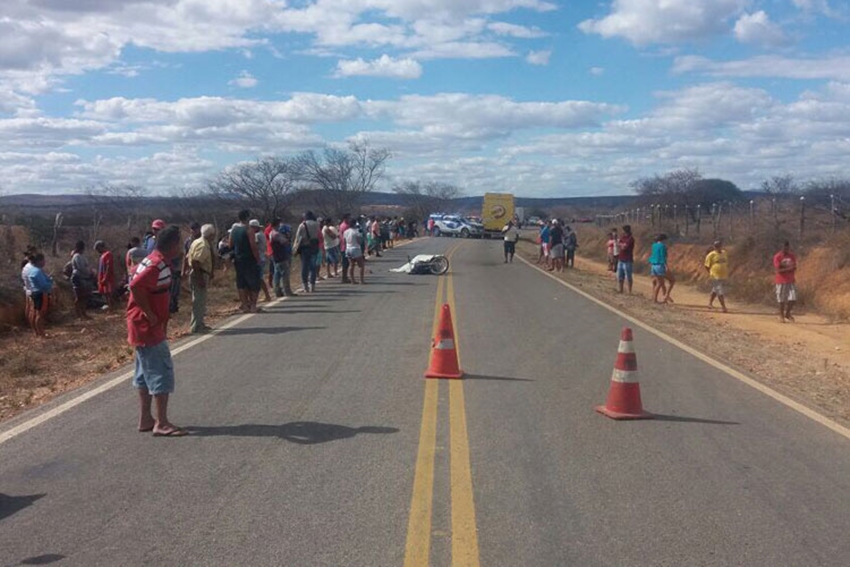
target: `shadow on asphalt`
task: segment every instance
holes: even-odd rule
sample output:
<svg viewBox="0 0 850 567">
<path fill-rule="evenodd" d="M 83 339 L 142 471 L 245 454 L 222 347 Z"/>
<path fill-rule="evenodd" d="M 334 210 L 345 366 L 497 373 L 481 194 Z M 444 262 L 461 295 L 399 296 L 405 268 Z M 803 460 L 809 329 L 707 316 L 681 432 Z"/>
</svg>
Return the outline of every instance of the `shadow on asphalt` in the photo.
<svg viewBox="0 0 850 567">
<path fill-rule="evenodd" d="M 186 427 L 192 436 L 206 437 L 219 436 L 244 437 L 276 437 L 297 444 L 310 445 L 352 438 L 359 434 L 388 434 L 397 433 L 399 429 L 390 427 L 374 426 L 368 426 L 356 428 L 340 425 L 315 422 L 292 422 L 280 425 L 245 424 L 233 426 L 205 427 Z"/>
<path fill-rule="evenodd" d="M 722 425 L 740 425 L 740 422 L 707 419 L 681 416 L 658 414 L 653 413 L 652 415 L 654 420 L 659 421 L 677 422 L 686 423 L 696 423 Z"/>
<path fill-rule="evenodd" d="M 0 520 L 12 515 L 30 506 L 39 499 L 43 498 L 47 494 L 36 494 L 21 496 L 11 496 L 1 493 L 0 494 Z"/>
<path fill-rule="evenodd" d="M 317 330 L 326 329 L 326 327 L 263 327 L 245 328 L 239 327 L 222 330 L 217 334 L 224 336 L 251 335 L 255 334 L 272 335 L 276 335 L 307 330 Z"/>
<path fill-rule="evenodd" d="M 25 559 L 20 562 L 21 565 L 45 565 L 53 563 L 60 561 L 66 557 L 64 555 L 56 554 L 43 554 L 43 555 L 32 557 Z"/>
<path fill-rule="evenodd" d="M 512 381 L 529 382 L 533 382 L 536 380 L 524 378 L 506 377 L 489 376 L 477 375 L 465 374 L 462 380 L 474 380 L 497 381 Z"/>
</svg>

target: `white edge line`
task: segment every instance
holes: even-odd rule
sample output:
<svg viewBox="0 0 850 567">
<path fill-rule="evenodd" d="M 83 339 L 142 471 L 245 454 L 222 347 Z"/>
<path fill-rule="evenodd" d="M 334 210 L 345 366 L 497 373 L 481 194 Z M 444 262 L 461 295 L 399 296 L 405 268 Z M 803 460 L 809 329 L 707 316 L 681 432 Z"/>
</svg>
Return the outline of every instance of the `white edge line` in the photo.
<svg viewBox="0 0 850 567">
<path fill-rule="evenodd" d="M 574 292 L 615 314 L 721 371 L 768 396 L 846 438 L 850 441 L 850 430 L 842 425 L 796 401 L 749 377 L 737 370 L 697 350 L 640 320 L 633 317 L 578 288 L 532 264 L 520 255 L 516 255 L 522 262 Z"/>
<path fill-rule="evenodd" d="M 0 445 L 53 418 L 58 416 L 92 398 L 115 387 L 133 377 L 135 371 L 130 371 L 116 377 L 111 380 L 34 417 L 0 434 Z M 170 351 L 173 357 L 208 340 L 224 331 L 252 318 L 256 314 L 251 313 L 243 315 L 208 333 L 178 347 Z M 266 305 L 273 306 L 289 298 L 283 297 Z"/>
</svg>

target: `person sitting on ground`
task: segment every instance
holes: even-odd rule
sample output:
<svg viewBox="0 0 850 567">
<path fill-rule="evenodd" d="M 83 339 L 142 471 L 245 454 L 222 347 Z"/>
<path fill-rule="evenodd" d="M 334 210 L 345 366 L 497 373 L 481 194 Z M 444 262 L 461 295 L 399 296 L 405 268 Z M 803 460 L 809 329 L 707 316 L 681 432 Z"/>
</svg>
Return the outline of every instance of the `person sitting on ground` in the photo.
<svg viewBox="0 0 850 567">
<path fill-rule="evenodd" d="M 781 250 L 774 255 L 773 259 L 773 263 L 775 270 L 775 290 L 780 313 L 780 318 L 782 322 L 793 322 L 794 318 L 792 314 L 792 310 L 797 299 L 797 292 L 795 278 L 797 263 L 796 257 L 791 250 L 789 241 L 785 241 Z"/>
<path fill-rule="evenodd" d="M 71 280 L 75 300 L 74 304 L 76 316 L 81 319 L 90 319 L 86 312 L 89 298 L 94 287 L 95 275 L 88 261 L 84 255 L 85 247 L 85 242 L 81 240 L 75 243 L 70 264 L 72 269 Z"/>
<path fill-rule="evenodd" d="M 515 254 L 516 244 L 519 239 L 519 232 L 513 221 L 509 220 L 506 226 L 502 230 L 504 237 L 504 263 L 512 263 Z"/>
<path fill-rule="evenodd" d="M 716 240 L 713 245 L 713 249 L 708 254 L 705 259 L 704 266 L 710 277 L 712 286 L 709 304 L 709 308 L 713 310 L 715 298 L 719 300 L 723 314 L 728 312 L 725 301 L 725 284 L 729 274 L 728 261 L 728 255 L 722 244 L 722 240 Z"/>
<path fill-rule="evenodd" d="M 138 432 L 152 432 L 154 436 L 179 437 L 188 433 L 169 421 L 167 414 L 169 396 L 174 390 L 174 367 L 167 339 L 167 326 L 170 315 L 169 302 L 169 293 L 171 286 L 171 261 L 181 253 L 180 230 L 176 225 L 160 230 L 155 248 L 139 265 L 130 282 L 130 296 L 127 307 L 128 344 L 135 349 L 135 372 L 133 383 L 138 392 L 140 411 Z M 156 419 L 151 414 L 152 401 L 156 409 Z"/>
<path fill-rule="evenodd" d="M 33 257 L 31 263 L 31 268 L 27 273 L 31 294 L 32 307 L 33 311 L 31 325 L 36 336 L 42 338 L 46 338 L 45 327 L 45 321 L 49 310 L 54 283 L 51 277 L 44 272 L 45 261 L 45 257 L 43 253 L 36 253 Z"/>
<path fill-rule="evenodd" d="M 112 253 L 103 241 L 99 240 L 95 244 L 94 248 L 100 255 L 98 264 L 97 287 L 100 294 L 106 301 L 106 308 L 111 311 L 114 307 L 115 297 L 115 282 L 114 261 Z"/>
</svg>

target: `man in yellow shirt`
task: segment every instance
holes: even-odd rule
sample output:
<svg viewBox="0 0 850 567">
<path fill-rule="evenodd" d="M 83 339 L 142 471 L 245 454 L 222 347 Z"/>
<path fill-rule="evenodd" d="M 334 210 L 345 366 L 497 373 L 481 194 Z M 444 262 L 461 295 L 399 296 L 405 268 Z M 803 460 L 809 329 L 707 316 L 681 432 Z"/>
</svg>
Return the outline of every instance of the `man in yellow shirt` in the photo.
<svg viewBox="0 0 850 567">
<path fill-rule="evenodd" d="M 722 245 L 722 241 L 718 240 L 713 243 L 713 248 L 706 257 L 704 265 L 709 274 L 712 285 L 709 308 L 713 308 L 715 299 L 719 300 L 723 312 L 726 313 L 727 309 L 725 302 L 725 283 L 729 273 L 727 252 Z"/>
<path fill-rule="evenodd" d="M 190 332 L 194 334 L 203 333 L 211 329 L 204 322 L 207 300 L 207 290 L 210 280 L 213 276 L 213 257 L 212 248 L 216 233 L 215 227 L 211 224 L 207 224 L 201 227 L 201 237 L 192 242 L 186 259 L 191 269 L 190 281 L 192 296 L 192 312 L 190 324 Z"/>
</svg>

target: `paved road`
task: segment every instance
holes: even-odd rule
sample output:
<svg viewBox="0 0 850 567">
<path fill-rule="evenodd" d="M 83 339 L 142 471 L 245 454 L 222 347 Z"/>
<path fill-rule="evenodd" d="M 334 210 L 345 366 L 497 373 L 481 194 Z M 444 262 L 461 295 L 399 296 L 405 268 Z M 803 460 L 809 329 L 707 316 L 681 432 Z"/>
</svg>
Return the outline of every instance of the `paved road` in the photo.
<svg viewBox="0 0 850 567">
<path fill-rule="evenodd" d="M 522 264 L 504 265 L 498 242 L 439 239 L 415 243 L 386 255 L 365 287 L 323 284 L 315 295 L 280 304 L 175 357 L 179 388 L 172 405 L 173 420 L 194 430 L 192 437 L 160 440 L 135 432 L 136 406 L 130 385 L 113 388 L 0 445 L 0 566 L 25 564 L 90 565 L 411 565 L 425 557 L 430 564 L 537 565 L 848 565 L 850 556 L 850 442 L 650 334 L 636 332 L 644 405 L 662 418 L 643 422 L 613 422 L 592 411 L 605 398 L 622 320 Z M 451 383 L 422 380 L 437 303 L 453 303 L 461 358 L 468 379 Z M 451 251 L 452 278 L 388 274 L 407 253 Z M 32 412 L 0 428 L 1 432 L 39 414 Z"/>
</svg>

